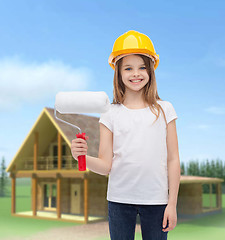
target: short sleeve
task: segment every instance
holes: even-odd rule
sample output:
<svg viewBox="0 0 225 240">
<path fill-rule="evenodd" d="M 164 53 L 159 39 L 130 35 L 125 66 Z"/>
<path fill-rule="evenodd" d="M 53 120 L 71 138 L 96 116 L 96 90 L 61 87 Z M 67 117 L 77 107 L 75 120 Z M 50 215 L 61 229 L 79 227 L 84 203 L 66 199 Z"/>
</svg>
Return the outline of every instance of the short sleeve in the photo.
<svg viewBox="0 0 225 240">
<path fill-rule="evenodd" d="M 110 106 L 109 110 L 107 112 L 103 113 L 100 114 L 99 124 L 100 123 L 101 123 L 105 125 L 112 133 L 113 131 L 112 116 L 112 106 Z"/>
<path fill-rule="evenodd" d="M 178 118 L 174 108 L 172 104 L 171 103 L 167 101 L 166 112 L 166 114 L 167 124 L 173 120 Z"/>
</svg>

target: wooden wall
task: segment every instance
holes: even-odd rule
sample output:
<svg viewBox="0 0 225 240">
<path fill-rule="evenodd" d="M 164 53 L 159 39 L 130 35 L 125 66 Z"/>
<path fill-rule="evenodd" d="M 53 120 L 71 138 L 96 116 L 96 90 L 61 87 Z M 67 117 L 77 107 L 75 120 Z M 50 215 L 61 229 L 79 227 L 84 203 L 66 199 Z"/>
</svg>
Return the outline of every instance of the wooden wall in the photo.
<svg viewBox="0 0 225 240">
<path fill-rule="evenodd" d="M 104 176 L 100 176 L 98 177 L 90 174 L 90 178 L 88 179 L 89 183 L 89 190 L 88 188 L 89 194 L 89 215 L 106 216 L 108 216 L 108 201 L 106 200 L 107 190 L 107 183 L 108 178 Z"/>
<path fill-rule="evenodd" d="M 91 173 L 88 177 L 88 215 L 101 216 L 108 216 L 108 201 L 106 200 L 107 188 L 107 181 L 108 179 L 104 176 L 99 176 L 96 174 Z M 80 212 L 83 216 L 84 212 L 84 180 L 77 178 L 61 178 L 61 213 L 70 213 L 71 206 L 70 190 L 71 192 L 71 184 L 80 184 L 81 188 L 80 197 Z M 37 210 L 43 210 L 43 191 L 42 187 L 44 183 L 48 182 L 49 183 L 56 183 L 56 179 L 52 178 L 37 178 Z"/>
<path fill-rule="evenodd" d="M 177 206 L 177 212 L 179 212 L 179 214 L 198 214 L 202 213 L 202 185 L 200 182 L 199 184 L 195 183 L 196 184 L 180 184 L 178 197 Z"/>
<path fill-rule="evenodd" d="M 61 212 L 64 213 L 70 213 L 70 179 L 68 178 L 62 178 L 61 181 Z"/>
</svg>

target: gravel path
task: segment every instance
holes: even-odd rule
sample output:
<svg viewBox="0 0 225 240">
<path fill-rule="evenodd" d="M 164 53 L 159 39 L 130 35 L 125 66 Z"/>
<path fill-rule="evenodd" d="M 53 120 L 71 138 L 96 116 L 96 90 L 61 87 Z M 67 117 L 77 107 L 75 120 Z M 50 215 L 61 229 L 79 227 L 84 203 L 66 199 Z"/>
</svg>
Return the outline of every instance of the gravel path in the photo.
<svg viewBox="0 0 225 240">
<path fill-rule="evenodd" d="M 109 230 L 108 221 L 103 221 L 101 222 L 91 223 L 85 224 L 69 227 L 53 228 L 49 230 L 43 232 L 37 233 L 31 236 L 27 237 L 13 237 L 3 239 L 5 240 L 97 240 L 100 238 L 106 237 L 110 238 Z M 141 228 L 140 224 L 136 224 L 136 227 L 135 232 L 141 232 Z M 190 221 L 190 219 L 179 219 L 179 222 L 183 222 Z"/>
<path fill-rule="evenodd" d="M 85 224 L 71 227 L 54 228 L 44 232 L 38 233 L 28 237 L 17 237 L 5 238 L 5 240 L 97 240 L 98 238 L 105 237 L 110 237 L 108 224 L 108 221 L 107 221 L 102 222 Z M 138 232 L 142 230 L 140 230 L 140 225 L 136 223 L 136 230 L 134 231 Z"/>
</svg>

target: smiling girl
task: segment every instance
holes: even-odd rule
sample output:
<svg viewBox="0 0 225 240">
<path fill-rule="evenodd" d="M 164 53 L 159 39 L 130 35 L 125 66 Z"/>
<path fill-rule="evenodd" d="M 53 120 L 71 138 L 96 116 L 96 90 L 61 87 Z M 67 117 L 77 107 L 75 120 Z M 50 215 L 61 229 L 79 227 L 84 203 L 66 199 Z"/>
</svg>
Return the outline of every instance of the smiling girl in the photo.
<svg viewBox="0 0 225 240">
<path fill-rule="evenodd" d="M 140 217 L 142 237 L 145 240 L 162 240 L 167 239 L 167 233 L 175 227 L 177 222 L 176 204 L 180 180 L 180 166 L 177 135 L 176 130 L 176 123 L 177 115 L 173 106 L 169 101 L 162 100 L 158 95 L 155 75 L 155 71 L 159 63 L 159 58 L 149 37 L 144 34 L 132 30 L 125 33 L 118 38 L 116 40 L 109 58 L 109 64 L 114 69 L 113 93 L 114 97 L 109 109 L 106 113 L 102 113 L 99 120 L 100 126 L 100 137 L 99 154 L 98 158 L 86 156 L 87 166 L 90 170 L 102 175 L 109 175 L 107 194 L 109 224 L 110 236 L 112 240 L 134 240 L 137 213 Z M 80 155 L 87 154 L 87 144 L 85 140 L 79 139 L 74 139 L 72 145 L 72 153 L 75 159 Z"/>
</svg>

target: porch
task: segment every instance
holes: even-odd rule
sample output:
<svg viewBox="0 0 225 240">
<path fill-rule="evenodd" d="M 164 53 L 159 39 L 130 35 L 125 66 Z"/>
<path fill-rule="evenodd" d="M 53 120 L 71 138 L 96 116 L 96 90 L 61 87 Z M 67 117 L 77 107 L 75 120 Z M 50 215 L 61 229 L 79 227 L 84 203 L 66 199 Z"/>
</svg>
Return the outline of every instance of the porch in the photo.
<svg viewBox="0 0 225 240">
<path fill-rule="evenodd" d="M 33 216 L 33 212 L 31 211 L 27 211 L 23 212 L 19 212 L 12 214 L 13 216 L 22 217 L 26 217 L 38 219 L 42 219 L 62 221 L 72 222 L 81 223 L 85 223 L 85 217 L 84 215 L 74 214 L 65 214 L 61 213 L 61 217 L 59 219 L 57 216 L 57 212 L 47 211 L 38 211 L 36 212 L 36 216 Z M 88 223 L 102 221 L 106 220 L 106 217 L 98 216 L 90 216 L 89 214 L 88 219 Z"/>
</svg>

